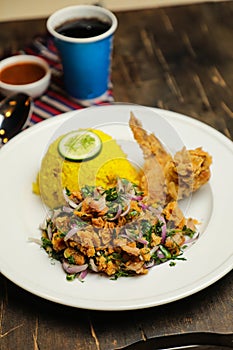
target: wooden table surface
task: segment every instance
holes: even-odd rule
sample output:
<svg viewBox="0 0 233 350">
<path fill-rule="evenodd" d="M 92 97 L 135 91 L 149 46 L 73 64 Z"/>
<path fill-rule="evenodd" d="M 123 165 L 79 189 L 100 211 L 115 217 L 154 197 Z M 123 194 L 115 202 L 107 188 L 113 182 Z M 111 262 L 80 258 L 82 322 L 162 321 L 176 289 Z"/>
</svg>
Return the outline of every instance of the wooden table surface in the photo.
<svg viewBox="0 0 233 350">
<path fill-rule="evenodd" d="M 114 86 L 115 102 L 128 102 L 172 110 L 200 120 L 217 129 L 229 138 L 233 136 L 233 1 L 229 2 L 216 2 L 177 7 L 171 7 L 116 13 L 119 20 L 119 27 L 115 35 L 112 78 Z M 4 275 L 0 277 L 0 297 L 1 301 L 0 320 L 0 349 L 5 350 L 73 350 L 77 349 L 88 350 L 110 350 L 137 340 L 162 335 L 177 333 L 204 331 L 226 333 L 233 333 L 233 272 L 232 271 L 206 289 L 184 299 L 164 305 L 137 311 L 112 312 L 92 311 L 72 308 L 53 303 L 30 294 L 6 279 Z M 45 32 L 45 19 L 32 21 L 0 23 L 0 56 L 21 48 L 29 42 L 34 34 Z"/>
</svg>

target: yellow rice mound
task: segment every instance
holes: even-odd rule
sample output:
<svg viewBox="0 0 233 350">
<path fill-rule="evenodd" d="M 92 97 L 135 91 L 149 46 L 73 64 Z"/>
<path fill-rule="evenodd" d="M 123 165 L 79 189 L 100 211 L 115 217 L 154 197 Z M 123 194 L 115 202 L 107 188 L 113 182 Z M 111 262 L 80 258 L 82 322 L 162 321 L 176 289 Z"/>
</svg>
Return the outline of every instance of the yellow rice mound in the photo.
<svg viewBox="0 0 233 350">
<path fill-rule="evenodd" d="M 58 153 L 58 146 L 60 139 L 64 136 L 61 136 L 51 144 L 42 160 L 41 166 L 35 183 L 33 183 L 33 193 L 40 194 L 43 201 L 49 208 L 54 208 L 65 203 L 64 202 L 63 189 L 67 188 L 71 191 L 79 190 L 81 188 L 86 185 L 100 186 L 107 188 L 114 185 L 117 177 L 125 178 L 132 182 L 139 184 L 139 175 L 136 169 L 127 159 L 125 154 L 115 140 L 105 133 L 99 130 L 90 130 L 95 133 L 102 139 L 102 148 L 100 153 L 95 158 L 81 162 L 74 162 L 66 160 Z"/>
</svg>

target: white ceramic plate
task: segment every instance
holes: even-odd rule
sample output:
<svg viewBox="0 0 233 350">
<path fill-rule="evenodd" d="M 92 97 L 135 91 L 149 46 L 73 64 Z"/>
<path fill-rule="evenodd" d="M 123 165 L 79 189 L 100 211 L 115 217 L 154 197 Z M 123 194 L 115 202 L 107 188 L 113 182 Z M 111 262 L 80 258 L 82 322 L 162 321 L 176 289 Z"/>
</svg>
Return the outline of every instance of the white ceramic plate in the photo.
<svg viewBox="0 0 233 350">
<path fill-rule="evenodd" d="M 130 105 L 112 105 L 114 106 L 95 107 L 69 113 L 48 120 L 34 126 L 18 135 L 0 150 L 0 210 L 1 214 L 0 247 L 0 272 L 16 284 L 34 294 L 57 303 L 82 308 L 100 310 L 124 310 L 146 308 L 171 302 L 183 298 L 203 289 L 215 282 L 231 270 L 233 265 L 232 224 L 232 213 L 233 145 L 231 141 L 209 126 L 190 118 L 173 112 Z M 115 281 L 95 274 L 89 274 L 83 283 L 78 281 L 68 282 L 59 262 L 52 264 L 47 255 L 37 244 L 28 241 L 29 237 L 40 238 L 39 224 L 45 219 L 46 211 L 38 196 L 32 194 L 32 183 L 35 179 L 43 155 L 48 144 L 61 133 L 82 127 L 97 127 L 107 132 L 117 139 L 128 154 L 130 159 L 140 165 L 142 158 L 139 148 L 134 142 L 128 124 L 131 109 L 143 123 L 144 127 L 158 135 L 172 153 L 184 145 L 190 148 L 201 146 L 213 156 L 212 174 L 211 181 L 186 201 L 181 204 L 186 216 L 192 216 L 201 220 L 200 237 L 185 253 L 186 261 L 178 261 L 174 267 L 170 267 L 168 262 L 153 268 L 146 276 L 122 278 Z"/>
</svg>

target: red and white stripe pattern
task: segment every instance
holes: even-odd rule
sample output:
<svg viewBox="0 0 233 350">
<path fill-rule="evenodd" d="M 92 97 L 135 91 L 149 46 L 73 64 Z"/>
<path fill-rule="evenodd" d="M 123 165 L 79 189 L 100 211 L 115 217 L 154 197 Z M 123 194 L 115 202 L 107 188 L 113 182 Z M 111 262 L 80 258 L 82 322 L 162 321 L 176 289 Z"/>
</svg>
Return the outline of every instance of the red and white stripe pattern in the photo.
<svg viewBox="0 0 233 350">
<path fill-rule="evenodd" d="M 41 57 L 46 60 L 50 67 L 52 74 L 50 86 L 44 95 L 34 100 L 34 105 L 31 117 L 31 125 L 57 115 L 74 110 L 80 109 L 92 105 L 101 105 L 113 102 L 112 87 L 110 87 L 106 94 L 99 99 L 91 102 L 89 101 L 80 101 L 68 95 L 64 88 L 62 76 L 63 74 L 61 62 L 55 46 L 54 46 L 52 38 L 47 36 L 45 37 L 36 37 L 33 41 L 30 46 L 24 49 L 24 53 Z"/>
</svg>

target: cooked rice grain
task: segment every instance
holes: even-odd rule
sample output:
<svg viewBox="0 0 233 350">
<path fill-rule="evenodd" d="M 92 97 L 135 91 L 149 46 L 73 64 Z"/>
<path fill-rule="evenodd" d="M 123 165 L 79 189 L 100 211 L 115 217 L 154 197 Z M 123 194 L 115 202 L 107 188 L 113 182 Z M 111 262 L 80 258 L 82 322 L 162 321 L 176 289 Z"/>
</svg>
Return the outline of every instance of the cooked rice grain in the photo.
<svg viewBox="0 0 233 350">
<path fill-rule="evenodd" d="M 60 205 L 64 204 L 63 189 L 67 188 L 71 191 L 79 190 L 82 187 L 86 185 L 101 186 L 105 188 L 113 186 L 117 177 L 125 178 L 134 183 L 139 184 L 139 177 L 138 172 L 134 166 L 128 161 L 125 154 L 115 140 L 113 140 L 110 136 L 99 130 L 91 130 L 94 132 L 100 137 L 103 143 L 101 152 L 94 158 L 87 161 L 77 162 L 68 161 L 61 157 L 58 151 L 58 145 L 62 136 L 51 144 L 42 160 L 41 167 L 36 181 L 33 185 L 33 193 L 40 194 L 43 201 L 49 208 L 54 208 Z"/>
</svg>

